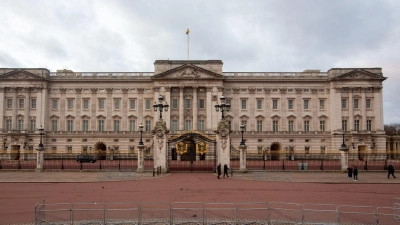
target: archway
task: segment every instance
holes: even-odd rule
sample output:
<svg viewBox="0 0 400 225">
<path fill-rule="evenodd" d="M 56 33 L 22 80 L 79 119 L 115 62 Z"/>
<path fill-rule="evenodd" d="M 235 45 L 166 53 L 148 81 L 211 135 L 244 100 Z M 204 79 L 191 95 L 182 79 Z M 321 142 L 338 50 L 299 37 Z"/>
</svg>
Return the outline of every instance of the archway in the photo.
<svg viewBox="0 0 400 225">
<path fill-rule="evenodd" d="M 96 143 L 94 147 L 95 153 L 95 155 L 96 159 L 101 160 L 106 160 L 106 156 L 107 154 L 106 150 L 107 150 L 106 146 L 103 142 L 100 142 Z"/>
<path fill-rule="evenodd" d="M 358 148 L 358 159 L 362 161 L 366 160 L 363 158 L 365 158 L 366 150 L 367 146 L 363 145 L 359 145 Z"/>
<path fill-rule="evenodd" d="M 271 150 L 271 160 L 280 160 L 281 158 L 281 152 L 282 148 L 280 144 L 278 143 L 273 143 L 270 148 Z"/>
</svg>

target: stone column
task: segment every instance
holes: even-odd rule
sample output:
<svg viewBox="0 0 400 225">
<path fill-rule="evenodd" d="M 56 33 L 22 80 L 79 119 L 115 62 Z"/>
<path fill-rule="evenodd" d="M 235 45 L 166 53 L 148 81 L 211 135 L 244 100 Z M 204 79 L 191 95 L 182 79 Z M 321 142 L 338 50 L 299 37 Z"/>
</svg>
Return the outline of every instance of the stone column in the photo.
<svg viewBox="0 0 400 225">
<path fill-rule="evenodd" d="M 217 162 L 216 167 L 220 162 L 223 167 L 226 163 L 230 169 L 230 136 L 229 127 L 227 122 L 225 119 L 221 119 L 215 132 L 216 134 L 216 140 L 217 144 L 216 148 L 217 154 Z"/>
<path fill-rule="evenodd" d="M 303 111 L 302 104 L 303 100 L 302 97 L 301 92 L 302 94 L 302 89 L 300 88 L 296 88 L 295 91 L 296 91 L 295 108 L 294 108 L 296 112 L 296 121 L 294 125 L 294 131 L 303 131 L 303 125 L 302 114 L 304 110 Z"/>
<path fill-rule="evenodd" d="M 143 153 L 144 145 L 143 148 L 138 147 L 138 165 L 137 172 L 141 173 L 144 172 L 144 151 Z"/>
<path fill-rule="evenodd" d="M 11 89 L 13 93 L 12 104 L 12 130 L 17 130 L 17 115 L 18 105 L 17 98 L 18 88 L 9 88 Z"/>
<path fill-rule="evenodd" d="M 212 112 L 215 111 L 214 107 L 212 103 L 212 87 L 206 87 L 206 113 L 206 129 L 208 130 L 212 130 Z"/>
<path fill-rule="evenodd" d="M 246 150 L 247 148 L 246 147 L 242 148 L 241 149 L 239 145 L 240 151 L 240 165 L 239 170 L 244 172 L 245 171 L 247 170 L 246 165 L 246 156 L 247 150 Z"/>
<path fill-rule="evenodd" d="M 142 123 L 145 127 L 145 121 L 143 121 L 143 116 L 145 109 L 143 102 L 144 102 L 144 88 L 139 88 L 137 89 L 139 94 L 137 99 L 138 101 L 137 107 L 138 119 L 140 118 L 142 119 Z M 138 120 L 138 124 L 140 124 L 139 122 Z"/>
<path fill-rule="evenodd" d="M 98 88 L 91 88 L 90 91 L 91 89 L 90 110 L 90 130 L 92 131 L 96 131 L 96 112 L 97 110 L 96 105 L 98 100 L 97 100 L 96 96 Z"/>
<path fill-rule="evenodd" d="M 0 87 L 0 108 L 1 106 L 0 111 L 0 126 L 3 130 L 7 130 L 6 129 L 4 121 L 5 120 L 4 118 L 6 105 L 5 104 L 5 89 L 4 87 Z"/>
<path fill-rule="evenodd" d="M 43 172 L 44 170 L 44 161 L 43 152 L 45 151 L 41 150 L 37 150 L 37 163 L 36 170 L 34 171 L 39 172 Z"/>
<path fill-rule="evenodd" d="M 169 105 L 170 106 L 168 111 L 166 112 L 164 112 L 166 125 L 168 127 L 170 127 L 171 119 L 171 115 L 170 117 L 171 113 L 170 114 L 172 106 L 171 93 L 171 88 L 170 86 L 166 86 L 165 88 L 164 86 L 165 94 L 165 98 L 164 98 L 165 100 Z"/>
<path fill-rule="evenodd" d="M 28 87 L 29 88 L 25 88 L 25 94 L 24 116 L 24 125 L 25 130 L 29 131 L 30 129 L 30 125 L 29 121 L 30 115 L 30 101 L 29 103 L 30 97 L 30 88 Z"/>
<path fill-rule="evenodd" d="M 82 88 L 75 88 L 76 93 L 75 104 L 76 107 L 75 112 L 75 122 L 74 129 L 75 131 L 79 131 L 82 130 L 81 121 L 81 115 L 82 95 L 81 97 Z"/>
<path fill-rule="evenodd" d="M 353 88 L 349 88 L 348 95 L 348 113 L 349 117 L 348 124 L 348 131 L 355 130 L 354 122 L 354 118 L 353 101 Z"/>
<path fill-rule="evenodd" d="M 154 167 L 155 169 L 159 167 L 161 167 L 161 172 L 166 174 L 167 170 L 167 135 L 169 132 L 169 130 L 167 130 L 166 123 L 161 119 L 156 122 L 156 124 L 154 130 L 152 131 L 153 135 L 154 147 Z"/>
<path fill-rule="evenodd" d="M 197 126 L 198 120 L 198 104 L 197 93 L 198 87 L 196 86 L 191 87 L 193 88 L 193 101 L 192 105 L 193 117 L 193 123 L 192 130 L 197 130 L 198 128 L 198 124 Z"/>
<path fill-rule="evenodd" d="M 320 131 L 318 115 L 319 110 L 318 93 L 318 89 L 316 88 L 312 88 L 311 91 L 312 93 L 309 106 L 310 110 L 312 114 L 312 120 L 310 124 L 310 131 Z"/>
<path fill-rule="evenodd" d="M 113 105 L 113 97 L 112 92 L 113 94 L 113 88 L 106 88 L 107 93 L 106 106 L 106 126 L 105 131 L 112 131 L 112 119 Z"/>
<path fill-rule="evenodd" d="M 59 105 L 60 119 L 59 121 L 60 131 L 67 131 L 65 122 L 66 116 L 65 118 L 66 108 L 66 94 L 67 88 L 60 88 L 61 96 L 60 94 Z"/>
<path fill-rule="evenodd" d="M 342 172 L 346 172 L 348 167 L 348 150 L 340 150 L 341 154 L 341 170 Z"/>
<path fill-rule="evenodd" d="M 183 96 L 184 87 L 180 87 L 180 91 L 179 106 L 179 130 L 185 130 L 184 123 L 184 94 Z"/>
<path fill-rule="evenodd" d="M 129 110 L 129 106 L 130 102 L 128 98 L 128 94 L 129 88 L 122 88 L 122 93 L 123 91 L 122 98 L 122 103 L 121 101 L 122 106 L 121 113 L 122 111 L 121 127 L 121 131 L 128 131 L 129 129 L 128 124 L 129 124 L 127 116 Z"/>
</svg>

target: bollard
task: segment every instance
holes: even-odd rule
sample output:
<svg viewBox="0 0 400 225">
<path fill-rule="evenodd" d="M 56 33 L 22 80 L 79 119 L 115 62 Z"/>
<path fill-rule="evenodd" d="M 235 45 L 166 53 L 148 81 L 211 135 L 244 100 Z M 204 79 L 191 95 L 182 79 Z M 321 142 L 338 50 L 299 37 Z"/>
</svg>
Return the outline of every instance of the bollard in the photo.
<svg viewBox="0 0 400 225">
<path fill-rule="evenodd" d="M 62 159 L 61 170 L 64 170 L 64 166 L 63 161 Z"/>
</svg>

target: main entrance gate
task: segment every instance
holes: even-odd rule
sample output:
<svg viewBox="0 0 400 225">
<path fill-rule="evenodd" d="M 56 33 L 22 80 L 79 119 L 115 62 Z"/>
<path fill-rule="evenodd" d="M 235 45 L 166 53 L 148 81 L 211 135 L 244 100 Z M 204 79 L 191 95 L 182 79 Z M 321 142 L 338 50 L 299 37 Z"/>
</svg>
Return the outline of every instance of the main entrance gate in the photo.
<svg viewBox="0 0 400 225">
<path fill-rule="evenodd" d="M 204 134 L 200 132 L 194 131 L 191 131 L 180 134 L 178 137 L 172 137 L 168 142 L 168 168 L 169 172 L 214 172 L 216 167 L 216 142 Z"/>
</svg>

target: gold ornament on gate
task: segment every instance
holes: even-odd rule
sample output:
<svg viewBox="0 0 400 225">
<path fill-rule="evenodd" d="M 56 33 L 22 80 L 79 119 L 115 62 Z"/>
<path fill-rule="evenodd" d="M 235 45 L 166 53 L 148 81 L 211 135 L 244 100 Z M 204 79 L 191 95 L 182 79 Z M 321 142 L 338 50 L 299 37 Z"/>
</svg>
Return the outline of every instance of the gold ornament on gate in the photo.
<svg viewBox="0 0 400 225">
<path fill-rule="evenodd" d="M 180 142 L 176 144 L 176 150 L 180 155 L 185 154 L 188 150 L 188 144 L 182 143 L 184 142 Z"/>
<path fill-rule="evenodd" d="M 208 144 L 203 142 L 200 142 L 196 144 L 196 151 L 201 155 L 205 154 L 208 150 Z"/>
</svg>

